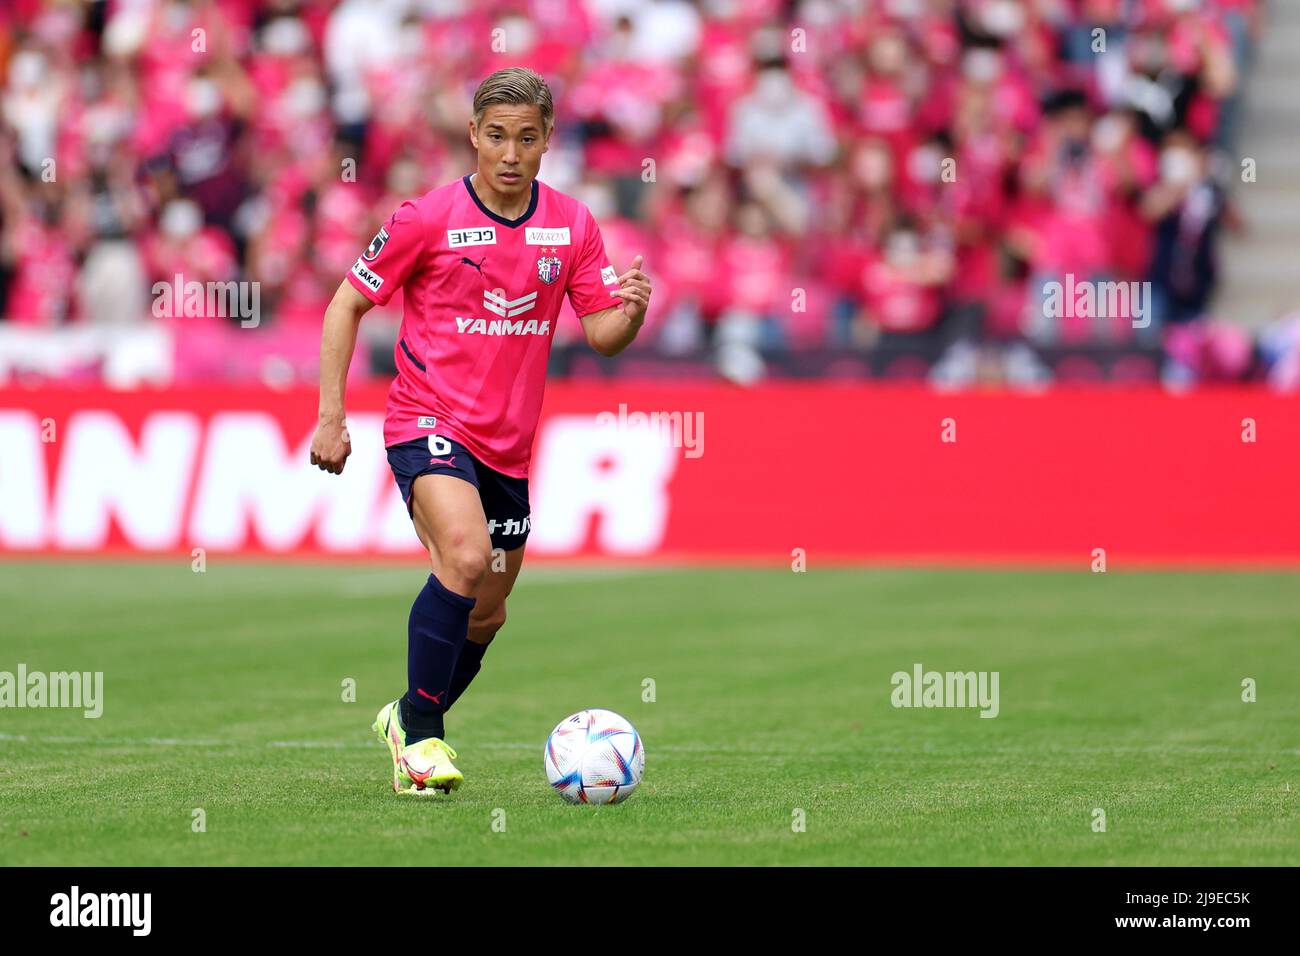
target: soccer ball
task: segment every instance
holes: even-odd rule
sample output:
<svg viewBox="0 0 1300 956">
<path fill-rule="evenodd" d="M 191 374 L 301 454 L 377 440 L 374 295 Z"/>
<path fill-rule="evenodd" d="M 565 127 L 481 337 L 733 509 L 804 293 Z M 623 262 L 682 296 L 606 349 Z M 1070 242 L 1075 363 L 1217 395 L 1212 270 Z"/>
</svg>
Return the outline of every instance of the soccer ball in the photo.
<svg viewBox="0 0 1300 956">
<path fill-rule="evenodd" d="M 550 785 L 565 799 L 573 803 L 603 804 L 620 802 L 630 796 L 640 782 L 644 772 L 645 752 L 638 733 L 626 719 L 609 710 L 591 709 L 578 712 L 559 723 L 548 738 L 544 752 L 544 764 Z"/>
</svg>

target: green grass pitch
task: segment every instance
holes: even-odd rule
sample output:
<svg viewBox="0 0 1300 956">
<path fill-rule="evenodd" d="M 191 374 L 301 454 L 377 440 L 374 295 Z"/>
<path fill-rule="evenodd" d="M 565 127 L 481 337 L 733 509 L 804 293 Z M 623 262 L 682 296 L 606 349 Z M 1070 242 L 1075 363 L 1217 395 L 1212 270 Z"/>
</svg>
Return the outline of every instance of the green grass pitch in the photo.
<svg viewBox="0 0 1300 956">
<path fill-rule="evenodd" d="M 449 798 L 399 798 L 389 790 L 389 754 L 368 730 L 376 709 L 403 690 L 408 604 L 424 578 L 418 565 L 252 564 L 215 559 L 200 574 L 177 562 L 0 564 L 0 671 L 104 671 L 104 716 L 91 720 L 69 710 L 0 709 L 0 863 L 12 865 L 465 864 L 1278 865 L 1300 860 L 1300 578 L 1290 574 L 836 569 L 525 569 L 481 675 L 447 720 L 467 783 Z M 647 746 L 646 780 L 624 805 L 571 807 L 547 789 L 540 752 L 547 733 L 562 717 L 588 706 L 614 709 L 635 722 Z M 982 720 L 975 710 L 893 708 L 890 675 L 920 662 L 929 670 L 999 672 L 1000 716 Z M 1242 702 L 1242 680 L 1257 680 L 1257 702 Z M 1105 810 L 1106 832 L 1093 832 L 1094 808 Z M 356 702 L 343 701 L 346 679 L 355 680 Z M 647 677 L 657 699 L 642 701 Z"/>
</svg>

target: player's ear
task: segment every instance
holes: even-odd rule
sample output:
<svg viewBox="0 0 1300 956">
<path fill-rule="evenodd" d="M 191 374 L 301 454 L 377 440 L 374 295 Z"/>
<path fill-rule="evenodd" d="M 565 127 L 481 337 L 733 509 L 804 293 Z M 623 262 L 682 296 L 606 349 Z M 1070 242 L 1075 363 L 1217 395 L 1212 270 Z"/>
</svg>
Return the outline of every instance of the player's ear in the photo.
<svg viewBox="0 0 1300 956">
<path fill-rule="evenodd" d="M 474 149 L 478 150 L 478 138 L 476 124 L 472 118 L 468 125 L 470 142 Z"/>
</svg>

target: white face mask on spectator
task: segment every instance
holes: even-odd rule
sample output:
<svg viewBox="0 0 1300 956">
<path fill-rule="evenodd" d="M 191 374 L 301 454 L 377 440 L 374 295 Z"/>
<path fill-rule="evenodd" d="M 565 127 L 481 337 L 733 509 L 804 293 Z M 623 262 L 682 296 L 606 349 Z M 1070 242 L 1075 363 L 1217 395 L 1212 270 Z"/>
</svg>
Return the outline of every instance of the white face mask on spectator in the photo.
<svg viewBox="0 0 1300 956">
<path fill-rule="evenodd" d="M 581 192 L 582 199 L 597 220 L 605 219 L 611 217 L 615 211 L 615 204 L 613 196 L 608 187 L 602 184 L 593 183 L 584 187 Z"/>
<path fill-rule="evenodd" d="M 888 154 L 878 149 L 862 149 L 855 156 L 854 171 L 859 182 L 868 188 L 879 188 L 887 185 L 891 177 L 890 160 Z"/>
<path fill-rule="evenodd" d="M 266 52 L 274 56 L 281 57 L 290 56 L 310 51 L 310 38 L 306 28 L 301 21 L 292 17 L 282 16 L 271 21 L 262 29 L 262 45 Z"/>
<path fill-rule="evenodd" d="M 931 183 L 939 181 L 942 168 L 943 157 L 940 149 L 932 145 L 925 145 L 912 150 L 908 157 L 907 163 L 910 176 L 914 181 Z"/>
<path fill-rule="evenodd" d="M 221 105 L 222 99 L 221 92 L 216 83 L 210 80 L 200 78 L 192 80 L 187 86 L 186 99 L 187 106 L 191 115 L 197 118 L 207 118 L 216 114 Z"/>
<path fill-rule="evenodd" d="M 1094 148 L 1102 152 L 1112 152 L 1122 144 L 1125 133 L 1124 119 L 1114 115 L 1108 115 L 1103 117 L 1094 125 L 1091 138 Z"/>
<path fill-rule="evenodd" d="M 974 83 L 987 84 L 996 80 L 1002 71 L 1001 60 L 998 53 L 992 50 L 984 49 L 972 49 L 964 56 L 962 64 L 963 75 Z"/>
<path fill-rule="evenodd" d="M 307 118 L 315 116 L 323 110 L 326 104 L 326 92 L 322 84 L 312 78 L 301 78 L 294 81 L 286 94 L 285 102 L 294 118 Z"/>
<path fill-rule="evenodd" d="M 202 224 L 202 214 L 197 205 L 189 200 L 171 200 L 164 208 L 160 217 L 160 228 L 163 234 L 170 239 L 177 240 L 189 238 L 197 232 Z"/>
<path fill-rule="evenodd" d="M 19 53 L 12 59 L 9 69 L 9 78 L 11 87 L 15 90 L 37 89 L 45 83 L 47 71 L 47 66 L 45 58 L 41 53 L 33 50 L 26 50 Z"/>
<path fill-rule="evenodd" d="M 791 83 L 785 70 L 766 69 L 758 77 L 755 88 L 755 94 L 759 101 L 770 107 L 780 106 L 788 100 L 791 92 Z"/>
<path fill-rule="evenodd" d="M 1192 182 L 1195 177 L 1197 164 L 1195 155 L 1188 149 L 1181 147 L 1172 147 L 1164 150 L 1161 155 L 1160 162 L 1161 175 L 1164 180 L 1172 184 L 1183 185 Z"/>
<path fill-rule="evenodd" d="M 420 56 L 424 48 L 424 36 L 423 27 L 418 23 L 405 23 L 398 33 L 395 48 L 399 56 L 415 59 Z"/>
<path fill-rule="evenodd" d="M 900 231 L 891 235 L 887 241 L 886 248 L 886 257 L 890 264 L 896 267 L 905 268 L 914 263 L 920 252 L 919 240 L 915 234 L 909 231 Z"/>
<path fill-rule="evenodd" d="M 984 8 L 981 18 L 981 23 L 988 32 L 999 37 L 1006 37 L 1018 32 L 1024 25 L 1024 10 L 1018 0 L 994 0 Z"/>
<path fill-rule="evenodd" d="M 526 51 L 532 49 L 536 41 L 536 31 L 534 25 L 524 16 L 510 16 L 500 22 L 500 28 L 502 32 L 502 44 L 504 49 L 512 51 Z"/>
<path fill-rule="evenodd" d="M 918 16 L 923 10 L 923 0 L 888 0 L 887 9 L 890 14 L 896 17 L 908 19 Z"/>
</svg>

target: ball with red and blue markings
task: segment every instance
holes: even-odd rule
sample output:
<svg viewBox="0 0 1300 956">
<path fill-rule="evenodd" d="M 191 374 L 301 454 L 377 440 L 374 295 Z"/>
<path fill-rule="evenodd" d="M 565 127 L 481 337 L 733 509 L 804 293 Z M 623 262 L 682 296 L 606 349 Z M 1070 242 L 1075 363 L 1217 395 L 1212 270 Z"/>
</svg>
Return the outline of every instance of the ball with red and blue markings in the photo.
<svg viewBox="0 0 1300 956">
<path fill-rule="evenodd" d="M 548 737 L 544 752 L 544 763 L 550 786 L 569 802 L 595 804 L 618 803 L 631 795 L 641 781 L 644 772 L 645 750 L 638 733 L 628 720 L 611 711 L 602 709 L 580 711 L 560 722 Z"/>
</svg>

